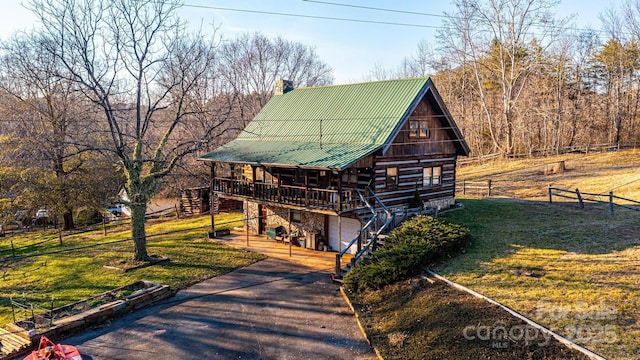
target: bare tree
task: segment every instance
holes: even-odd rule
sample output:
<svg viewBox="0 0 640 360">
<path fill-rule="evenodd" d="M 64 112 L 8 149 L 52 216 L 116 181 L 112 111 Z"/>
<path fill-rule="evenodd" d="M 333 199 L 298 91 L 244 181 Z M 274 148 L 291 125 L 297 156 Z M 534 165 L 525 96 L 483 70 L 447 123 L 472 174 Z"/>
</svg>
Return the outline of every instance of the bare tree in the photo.
<svg viewBox="0 0 640 360">
<path fill-rule="evenodd" d="M 226 80 L 228 88 L 228 94 L 235 96 L 239 103 L 240 116 L 244 119 L 250 119 L 266 104 L 273 94 L 274 83 L 276 79 L 286 79 L 292 81 L 298 87 L 329 85 L 333 82 L 332 69 L 318 58 L 314 48 L 298 43 L 288 41 L 279 37 L 273 39 L 259 33 L 241 35 L 223 44 L 220 49 L 221 65 L 221 76 Z"/>
<path fill-rule="evenodd" d="M 48 40 L 40 35 L 18 34 L 2 44 L 4 54 L 1 60 L 0 87 L 17 100 L 4 103 L 4 113 L 12 112 L 16 126 L 12 132 L 14 140 L 2 154 L 6 157 L 12 153 L 21 153 L 13 162 L 15 168 L 30 169 L 32 174 L 23 185 L 29 188 L 29 193 L 34 196 L 33 201 L 38 203 L 29 206 L 46 207 L 55 213 L 62 214 L 64 223 L 63 229 L 74 228 L 73 209 L 78 206 L 95 201 L 95 194 L 88 196 L 81 196 L 88 193 L 70 187 L 71 183 L 83 172 L 91 171 L 92 167 L 86 165 L 85 159 L 89 156 L 83 154 L 92 148 L 89 144 L 98 144 L 98 138 L 91 123 L 94 118 L 86 107 L 86 103 L 73 82 L 53 75 L 61 71 L 58 61 L 47 52 Z M 101 177 L 94 173 L 92 178 Z M 36 172 L 43 176 L 35 176 Z"/>
<path fill-rule="evenodd" d="M 134 256 L 136 260 L 148 260 L 145 231 L 145 214 L 148 202 L 158 190 L 158 181 L 171 172 L 181 158 L 200 149 L 204 140 L 216 136 L 221 120 L 208 118 L 206 129 L 190 127 L 190 121 L 199 116 L 207 116 L 208 109 L 202 107 L 199 90 L 211 84 L 212 68 L 216 68 L 215 44 L 198 35 L 185 34 L 185 24 L 177 18 L 176 11 L 182 4 L 172 0 L 32 0 L 32 9 L 42 23 L 42 32 L 52 40 L 48 48 L 49 54 L 62 63 L 64 71 L 56 75 L 73 82 L 102 112 L 101 120 L 107 129 L 110 146 L 96 150 L 113 152 L 126 178 L 126 188 L 132 213 L 132 236 L 134 240 Z"/>
<path fill-rule="evenodd" d="M 498 150 L 505 154 L 514 152 L 514 128 L 518 117 L 520 97 L 531 75 L 538 66 L 541 58 L 548 47 L 553 44 L 567 20 L 555 21 L 551 11 L 558 1 L 554 0 L 455 0 L 456 10 L 450 14 L 445 22 L 445 29 L 440 32 L 441 48 L 450 50 L 460 58 L 468 59 L 473 69 L 478 97 L 482 106 L 493 145 Z M 501 104 L 498 114 L 491 102 L 491 96 L 499 96 Z"/>
</svg>

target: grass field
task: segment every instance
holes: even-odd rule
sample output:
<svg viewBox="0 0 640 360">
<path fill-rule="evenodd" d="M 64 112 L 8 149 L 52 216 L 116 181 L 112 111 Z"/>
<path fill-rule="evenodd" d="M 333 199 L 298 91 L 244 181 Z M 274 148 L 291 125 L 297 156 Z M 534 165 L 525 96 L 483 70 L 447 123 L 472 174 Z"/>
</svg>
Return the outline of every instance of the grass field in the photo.
<svg viewBox="0 0 640 360">
<path fill-rule="evenodd" d="M 492 180 L 495 195 L 523 199 L 543 201 L 547 199 L 547 188 L 549 184 L 556 187 L 574 190 L 578 188 L 584 192 L 608 194 L 612 190 L 615 195 L 640 201 L 640 149 L 615 152 L 584 154 L 574 154 L 535 159 L 508 160 L 504 159 L 480 164 L 463 166 L 457 169 L 457 180 Z M 544 175 L 545 166 L 564 160 L 566 167 L 566 171 L 560 174 Z"/>
<path fill-rule="evenodd" d="M 40 255 L 16 261 L 10 259 L 2 263 L 3 279 L 0 279 L 0 325 L 13 321 L 9 296 L 18 297 L 25 296 L 27 301 L 49 307 L 51 296 L 55 296 L 55 306 L 61 306 L 142 279 L 169 285 L 173 289 L 179 289 L 203 280 L 220 275 L 262 259 L 263 255 L 238 250 L 206 240 L 206 231 L 211 218 L 205 216 L 187 219 L 150 222 L 147 227 L 149 253 L 171 258 L 168 262 L 123 273 L 105 269 L 103 265 L 116 264 L 133 256 L 133 244 L 131 240 L 119 241 L 130 237 L 130 231 L 126 226 L 112 227 L 106 237 L 102 229 L 63 237 L 63 245 L 59 243 L 57 233 L 45 233 L 38 231 L 8 238 L 0 238 L 0 253 L 5 257 L 11 253 L 11 240 L 16 248 L 16 255 Z M 216 217 L 217 229 L 231 228 L 241 224 L 242 214 L 222 214 Z"/>
<path fill-rule="evenodd" d="M 464 209 L 449 212 L 443 216 L 450 221 L 466 225 L 471 229 L 472 243 L 465 253 L 436 270 L 452 280 L 467 286 L 512 308 L 599 354 L 612 359 L 637 359 L 640 352 L 640 301 L 637 295 L 640 291 L 640 212 L 616 208 L 615 216 L 610 216 L 604 205 L 587 205 L 584 210 L 571 202 L 549 204 L 545 201 L 547 184 L 597 193 L 612 191 L 621 196 L 640 201 L 640 151 L 627 151 L 600 154 L 505 162 L 496 162 L 461 168 L 458 173 L 459 179 L 492 179 L 502 195 L 513 198 L 463 198 Z M 548 176 L 541 174 L 545 164 L 564 159 L 568 168 L 566 173 Z"/>
</svg>

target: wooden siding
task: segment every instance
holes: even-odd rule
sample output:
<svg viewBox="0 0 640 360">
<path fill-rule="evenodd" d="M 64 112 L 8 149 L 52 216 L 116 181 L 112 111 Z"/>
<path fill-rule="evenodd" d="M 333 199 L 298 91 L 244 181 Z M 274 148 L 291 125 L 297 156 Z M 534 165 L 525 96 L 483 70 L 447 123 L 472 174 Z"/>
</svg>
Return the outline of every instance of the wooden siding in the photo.
<svg viewBox="0 0 640 360">
<path fill-rule="evenodd" d="M 447 126 L 442 113 L 434 111 L 424 98 L 418 105 L 407 121 L 403 126 L 384 157 L 390 157 L 410 155 L 431 154 L 448 154 L 452 155 L 456 154 L 456 148 L 450 135 L 451 131 L 448 131 Z M 410 137 L 410 123 L 413 121 L 420 121 L 428 123 L 429 137 Z"/>
<path fill-rule="evenodd" d="M 378 157 L 375 172 L 375 192 L 387 206 L 408 205 L 414 197 L 417 188 L 423 201 L 444 198 L 452 198 L 455 193 L 455 172 L 456 156 L 422 155 L 416 155 L 412 156 L 390 157 Z M 423 168 L 441 167 L 441 180 L 439 185 L 431 186 L 423 186 Z M 387 183 L 386 175 L 386 169 L 392 167 L 398 167 L 398 185 Z"/>
</svg>

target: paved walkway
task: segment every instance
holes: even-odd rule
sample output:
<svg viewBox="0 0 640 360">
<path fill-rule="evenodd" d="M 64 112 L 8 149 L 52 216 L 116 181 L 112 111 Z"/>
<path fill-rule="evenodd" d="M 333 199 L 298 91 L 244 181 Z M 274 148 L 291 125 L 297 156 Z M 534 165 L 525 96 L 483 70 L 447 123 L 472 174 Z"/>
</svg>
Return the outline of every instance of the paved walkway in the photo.
<svg viewBox="0 0 640 360">
<path fill-rule="evenodd" d="M 339 293 L 338 286 L 330 281 L 331 265 L 335 255 L 328 253 L 326 262 L 313 258 L 305 265 L 301 255 L 294 262 L 273 257 L 227 274 L 199 283 L 180 292 L 160 305 L 140 310 L 114 321 L 104 328 L 88 331 L 65 340 L 65 343 L 74 344 L 90 359 L 238 359 L 376 359 L 375 355 L 359 330 L 355 319 Z M 288 245 L 275 244 L 286 250 L 284 255 L 288 256 Z"/>
</svg>

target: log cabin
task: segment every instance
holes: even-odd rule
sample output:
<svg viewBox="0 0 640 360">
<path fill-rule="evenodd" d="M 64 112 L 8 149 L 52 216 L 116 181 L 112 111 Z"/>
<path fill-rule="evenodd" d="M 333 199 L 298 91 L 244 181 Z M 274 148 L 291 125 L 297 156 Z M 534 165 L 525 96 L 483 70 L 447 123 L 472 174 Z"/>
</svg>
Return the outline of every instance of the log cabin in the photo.
<svg viewBox="0 0 640 360">
<path fill-rule="evenodd" d="M 430 78 L 415 78 L 340 85 L 304 88 L 293 88 L 291 81 L 281 80 L 276 82 L 274 96 L 234 140 L 198 158 L 210 166 L 212 192 L 220 197 L 243 201 L 249 232 L 273 235 L 273 228 L 290 229 L 298 237 L 305 239 L 303 245 L 311 249 L 337 251 L 337 270 L 343 253 L 360 254 L 393 224 L 392 218 L 412 206 L 443 209 L 454 205 L 457 156 L 469 156 L 469 148 Z"/>
</svg>

